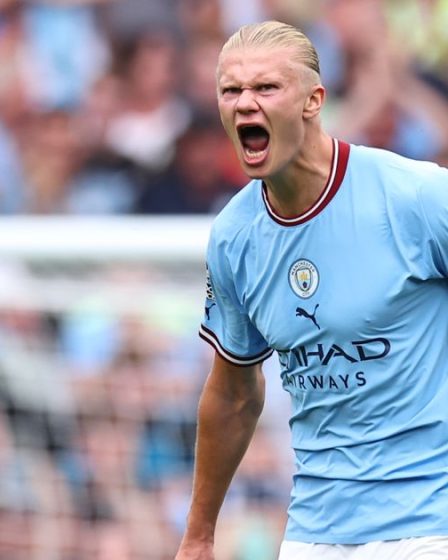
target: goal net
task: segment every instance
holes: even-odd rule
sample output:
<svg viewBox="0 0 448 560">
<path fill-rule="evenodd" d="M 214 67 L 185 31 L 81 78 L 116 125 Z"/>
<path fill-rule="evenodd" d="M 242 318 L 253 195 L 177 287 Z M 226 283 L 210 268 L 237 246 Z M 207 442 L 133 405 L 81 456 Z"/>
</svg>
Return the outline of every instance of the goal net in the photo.
<svg viewBox="0 0 448 560">
<path fill-rule="evenodd" d="M 212 351 L 196 334 L 202 317 L 205 290 L 204 257 L 211 220 L 207 217 L 85 218 L 11 218 L 0 219 L 0 558 L 11 560 L 160 560 L 173 558 L 183 530 L 190 497 L 198 396 L 211 363 Z M 266 363 L 268 386 L 267 409 L 224 505 L 218 533 L 217 560 L 273 559 L 281 539 L 291 470 L 284 403 L 275 362 Z"/>
</svg>

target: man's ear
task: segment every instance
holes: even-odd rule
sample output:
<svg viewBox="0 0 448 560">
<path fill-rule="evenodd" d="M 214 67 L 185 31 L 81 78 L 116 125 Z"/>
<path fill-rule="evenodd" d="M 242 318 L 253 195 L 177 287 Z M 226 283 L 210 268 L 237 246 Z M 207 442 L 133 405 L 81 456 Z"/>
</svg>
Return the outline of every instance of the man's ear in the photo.
<svg viewBox="0 0 448 560">
<path fill-rule="evenodd" d="M 306 119 L 310 119 L 314 117 L 319 114 L 325 99 L 326 92 L 324 87 L 320 84 L 313 86 L 311 91 L 305 102 L 303 113 L 303 117 Z"/>
</svg>

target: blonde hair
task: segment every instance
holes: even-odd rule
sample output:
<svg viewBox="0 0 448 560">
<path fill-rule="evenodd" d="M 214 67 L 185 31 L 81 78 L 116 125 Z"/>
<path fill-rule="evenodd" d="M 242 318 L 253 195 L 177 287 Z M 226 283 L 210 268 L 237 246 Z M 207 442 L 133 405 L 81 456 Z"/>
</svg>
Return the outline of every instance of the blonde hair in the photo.
<svg viewBox="0 0 448 560">
<path fill-rule="evenodd" d="M 318 55 L 313 45 L 307 36 L 294 26 L 273 20 L 259 23 L 244 25 L 232 35 L 231 35 L 222 48 L 220 57 L 230 50 L 245 47 L 288 48 L 294 52 L 293 56 L 296 60 L 315 72 L 320 76 L 320 68 Z"/>
</svg>

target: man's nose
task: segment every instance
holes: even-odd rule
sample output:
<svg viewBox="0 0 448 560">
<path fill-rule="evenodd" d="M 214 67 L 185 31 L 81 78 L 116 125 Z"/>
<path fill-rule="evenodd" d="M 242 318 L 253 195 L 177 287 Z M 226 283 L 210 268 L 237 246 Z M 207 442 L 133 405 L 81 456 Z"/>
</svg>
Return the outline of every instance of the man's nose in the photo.
<svg viewBox="0 0 448 560">
<path fill-rule="evenodd" d="M 238 110 L 243 112 L 252 111 L 256 111 L 259 107 L 256 98 L 256 92 L 249 88 L 243 88 L 238 98 L 237 107 Z"/>
</svg>

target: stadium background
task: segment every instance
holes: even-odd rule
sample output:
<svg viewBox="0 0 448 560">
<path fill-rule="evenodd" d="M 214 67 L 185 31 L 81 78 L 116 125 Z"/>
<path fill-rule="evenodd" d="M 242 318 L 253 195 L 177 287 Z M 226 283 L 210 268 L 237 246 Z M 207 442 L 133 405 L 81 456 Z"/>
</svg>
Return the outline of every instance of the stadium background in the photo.
<svg viewBox="0 0 448 560">
<path fill-rule="evenodd" d="M 343 140 L 391 149 L 410 157 L 448 163 L 448 0 L 95 0 L 0 0 L 0 560 L 171 560 L 182 533 L 190 492 L 197 397 L 210 364 L 211 350 L 196 337 L 204 296 L 204 248 L 211 219 L 245 181 L 216 114 L 214 77 L 216 58 L 224 38 L 241 24 L 275 17 L 304 28 L 320 51 L 323 79 L 329 91 L 323 119 L 328 130 Z M 276 361 L 266 363 L 268 393 L 266 409 L 252 445 L 226 501 L 219 528 L 217 560 L 270 560 L 275 557 L 284 523 L 292 466 L 286 418 L 287 402 L 279 386 Z"/>
</svg>

